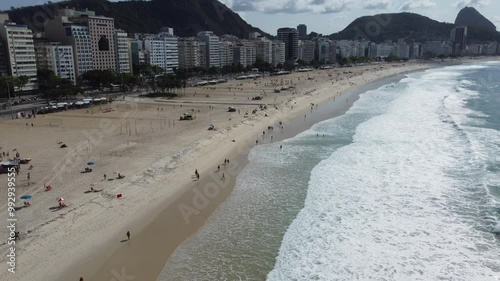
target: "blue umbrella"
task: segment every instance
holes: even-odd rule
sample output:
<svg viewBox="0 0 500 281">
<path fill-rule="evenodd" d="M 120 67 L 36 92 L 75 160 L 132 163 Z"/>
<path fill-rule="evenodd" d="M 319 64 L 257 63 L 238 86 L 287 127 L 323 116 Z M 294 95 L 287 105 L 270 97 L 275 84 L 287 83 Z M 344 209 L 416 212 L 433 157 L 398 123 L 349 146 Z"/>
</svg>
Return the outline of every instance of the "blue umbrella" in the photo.
<svg viewBox="0 0 500 281">
<path fill-rule="evenodd" d="M 24 195 L 19 198 L 23 199 L 30 199 L 33 197 L 30 195 Z"/>
<path fill-rule="evenodd" d="M 94 165 L 96 163 L 92 162 L 88 162 L 87 165 Z"/>
</svg>

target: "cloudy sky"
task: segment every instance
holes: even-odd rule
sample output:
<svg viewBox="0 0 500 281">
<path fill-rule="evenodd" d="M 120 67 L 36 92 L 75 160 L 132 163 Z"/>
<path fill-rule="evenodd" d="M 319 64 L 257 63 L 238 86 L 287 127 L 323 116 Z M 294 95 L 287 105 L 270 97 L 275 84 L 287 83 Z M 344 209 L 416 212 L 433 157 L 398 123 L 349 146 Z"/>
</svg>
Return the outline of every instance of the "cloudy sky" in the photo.
<svg viewBox="0 0 500 281">
<path fill-rule="evenodd" d="M 275 34 L 277 28 L 286 26 L 295 27 L 301 23 L 308 25 L 308 32 L 315 31 L 319 33 L 328 34 L 340 31 L 355 19 L 361 16 L 390 12 L 412 12 L 421 14 L 440 21 L 453 22 L 459 10 L 465 6 L 473 6 L 489 19 L 500 29 L 500 0 L 495 0 L 219 0 L 238 13 L 249 23 L 271 34 Z M 42 4 L 46 2 L 41 0 L 0 0 L 0 10 L 8 9 L 12 6 L 17 7 L 28 5 Z"/>
</svg>

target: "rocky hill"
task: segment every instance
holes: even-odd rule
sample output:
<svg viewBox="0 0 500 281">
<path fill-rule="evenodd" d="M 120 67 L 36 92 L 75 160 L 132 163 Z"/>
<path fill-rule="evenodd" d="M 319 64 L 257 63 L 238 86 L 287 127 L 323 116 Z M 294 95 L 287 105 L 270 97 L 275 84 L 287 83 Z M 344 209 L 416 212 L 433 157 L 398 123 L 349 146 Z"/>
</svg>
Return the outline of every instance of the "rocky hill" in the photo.
<svg viewBox="0 0 500 281">
<path fill-rule="evenodd" d="M 72 0 L 48 4 L 15 9 L 7 11 L 14 22 L 28 25 L 36 31 L 44 31 L 43 21 L 47 18 L 53 17 L 58 8 L 68 7 L 73 8 L 94 10 L 97 14 L 115 18 L 115 26 L 130 33 L 156 33 L 163 27 L 173 27 L 176 35 L 183 36 L 195 36 L 199 31 L 210 30 L 218 34 L 230 34 L 245 38 L 252 31 L 263 32 L 247 23 L 238 15 L 217 0 L 168 0 L 134 1 L 112 2 L 104 0 Z"/>
<path fill-rule="evenodd" d="M 489 20 L 481 14 L 473 7 L 464 7 L 458 14 L 455 21 L 455 24 L 458 25 L 472 26 L 482 28 L 486 30 L 492 31 L 496 31 L 496 26 Z"/>
<path fill-rule="evenodd" d="M 437 40 L 449 40 L 452 28 L 456 25 L 449 23 L 439 22 L 424 16 L 412 13 L 395 13 L 391 14 L 381 14 L 373 16 L 366 16 L 356 19 L 343 30 L 330 36 L 332 39 L 341 40 L 351 40 L 363 38 L 378 43 L 388 40 L 395 41 L 400 38 L 407 38 L 414 39 L 418 42 L 423 42 Z M 496 41 L 500 42 L 500 33 L 494 30 L 490 30 L 475 26 L 469 26 L 468 33 L 468 40 L 470 43 Z"/>
</svg>

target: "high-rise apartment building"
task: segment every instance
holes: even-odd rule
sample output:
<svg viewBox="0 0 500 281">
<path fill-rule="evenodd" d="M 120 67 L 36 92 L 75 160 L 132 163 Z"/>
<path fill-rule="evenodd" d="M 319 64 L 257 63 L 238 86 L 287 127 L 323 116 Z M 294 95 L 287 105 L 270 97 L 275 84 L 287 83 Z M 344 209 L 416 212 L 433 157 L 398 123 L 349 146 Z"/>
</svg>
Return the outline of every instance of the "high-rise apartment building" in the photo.
<svg viewBox="0 0 500 281">
<path fill-rule="evenodd" d="M 78 24 L 69 20 L 68 16 L 95 15 L 95 13 L 91 11 L 78 11 L 70 9 L 58 10 L 58 15 L 53 18 L 48 20 L 45 26 L 45 35 L 50 41 L 60 42 L 64 45 L 71 45 L 73 48 L 74 62 L 77 76 L 94 69 L 92 42 L 89 27 L 85 24 Z"/>
<path fill-rule="evenodd" d="M 147 61 L 152 65 L 156 65 L 162 67 L 166 73 L 174 73 L 179 66 L 178 46 L 178 42 L 177 37 L 173 36 L 172 34 L 167 32 L 163 32 L 156 35 L 148 37 L 144 42 L 145 49 L 147 53 Z"/>
<path fill-rule="evenodd" d="M 229 41 L 221 41 L 220 44 L 220 66 L 221 68 L 227 65 L 232 65 L 234 61 L 234 51 L 233 46 L 234 48 L 234 43 Z"/>
<path fill-rule="evenodd" d="M 299 54 L 298 59 L 305 61 L 305 62 L 309 63 L 314 60 L 315 56 L 315 53 L 316 43 L 310 40 L 300 40 L 299 43 Z"/>
<path fill-rule="evenodd" d="M 131 73 L 131 59 L 130 40 L 127 33 L 121 30 L 116 30 L 114 36 L 115 45 L 116 51 L 115 50 L 116 56 L 116 73 Z"/>
<path fill-rule="evenodd" d="M 272 64 L 273 62 L 273 50 L 272 41 L 269 40 L 264 38 L 259 39 L 261 40 L 257 40 L 255 41 L 256 51 L 256 56 L 265 62 Z"/>
<path fill-rule="evenodd" d="M 204 42 L 207 50 L 206 51 L 206 61 L 205 66 L 206 64 L 207 68 L 214 67 L 220 67 L 220 43 L 219 37 L 215 35 L 212 31 L 203 31 L 198 33 L 198 37 L 200 41 Z"/>
<path fill-rule="evenodd" d="M 334 63 L 337 61 L 337 46 L 336 42 L 331 40 L 330 42 L 329 59 L 329 63 L 333 64 Z"/>
<path fill-rule="evenodd" d="M 234 58 L 234 62 L 240 64 L 244 67 L 252 66 L 256 61 L 256 49 L 254 45 L 250 42 L 241 42 L 237 44 L 236 44 L 233 49 Z"/>
<path fill-rule="evenodd" d="M 5 51 L 8 61 L 7 68 L 10 75 L 15 77 L 24 76 L 28 77 L 29 81 L 23 88 L 18 90 L 25 91 L 35 90 L 38 89 L 37 78 L 37 69 L 35 51 L 32 31 L 25 25 L 20 25 L 6 21 L 2 24 L 0 24 L 0 36 L 4 43 Z"/>
<path fill-rule="evenodd" d="M 180 68 L 185 69 L 200 67 L 200 63 L 199 50 L 200 46 L 198 38 L 190 38 L 179 38 L 178 41 L 179 65 Z"/>
<path fill-rule="evenodd" d="M 146 52 L 144 48 L 144 41 L 140 39 L 136 38 L 131 41 L 131 55 L 132 65 L 141 65 L 146 63 L 147 56 Z"/>
<path fill-rule="evenodd" d="M 45 68 L 53 71 L 55 75 L 61 78 L 71 80 L 76 85 L 76 73 L 74 64 L 73 47 L 69 45 L 62 45 L 59 43 L 51 42 L 47 43 L 38 44 L 35 46 L 37 65 L 41 68 Z"/>
<path fill-rule="evenodd" d="M 202 41 L 200 41 L 199 44 L 199 50 L 198 48 L 199 53 L 198 53 L 200 65 L 201 68 L 208 68 L 208 56 L 207 51 L 208 53 L 207 47 L 207 43 Z"/>
<path fill-rule="evenodd" d="M 459 26 L 452 29 L 450 37 L 450 41 L 452 42 L 453 53 L 456 54 L 461 54 L 466 51 L 467 35 L 467 30 L 468 32 L 467 26 Z"/>
<path fill-rule="evenodd" d="M 280 64 L 284 64 L 286 60 L 285 59 L 286 48 L 284 43 L 280 41 L 277 40 L 272 42 L 272 65 L 275 66 L 279 65 Z"/>
<path fill-rule="evenodd" d="M 307 26 L 305 24 L 301 24 L 297 26 L 297 28 L 300 40 L 301 39 L 305 39 L 307 36 Z"/>
<path fill-rule="evenodd" d="M 70 21 L 88 26 L 92 47 L 93 69 L 96 70 L 109 70 L 116 71 L 116 53 L 115 30 L 114 20 L 115 19 L 101 16 L 82 16 L 70 18 Z"/>
<path fill-rule="evenodd" d="M 331 45 L 330 42 L 331 41 L 326 38 L 319 38 L 316 43 L 316 55 L 317 53 L 316 59 L 321 63 L 330 63 L 330 49 Z"/>
<path fill-rule="evenodd" d="M 296 29 L 292 28 L 279 28 L 277 34 L 277 39 L 282 42 L 285 43 L 285 60 L 289 62 L 294 62 L 297 60 L 298 56 L 298 32 Z"/>
<path fill-rule="evenodd" d="M 8 75 L 8 59 L 6 55 L 4 44 L 2 40 L 0 40 L 0 76 L 4 76 Z"/>
</svg>

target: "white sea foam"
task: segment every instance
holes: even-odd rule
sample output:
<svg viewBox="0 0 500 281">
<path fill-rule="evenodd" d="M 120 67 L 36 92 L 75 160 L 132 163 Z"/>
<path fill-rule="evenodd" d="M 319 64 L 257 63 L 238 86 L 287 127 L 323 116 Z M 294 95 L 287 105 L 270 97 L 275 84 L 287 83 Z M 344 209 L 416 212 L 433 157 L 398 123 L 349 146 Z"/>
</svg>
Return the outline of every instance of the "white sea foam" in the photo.
<svg viewBox="0 0 500 281">
<path fill-rule="evenodd" d="M 336 151 L 312 170 L 305 207 L 286 231 L 274 269 L 268 276 L 268 280 L 462 280 L 493 281 L 500 271 L 498 256 L 499 242 L 487 227 L 496 225 L 494 214 L 487 211 L 495 204 L 487 194 L 484 181 L 488 180 L 483 162 L 496 147 L 484 146 L 481 138 L 489 136 L 488 143 L 498 136 L 490 129 L 464 129 L 471 111 L 464 109 L 464 95 L 473 95 L 475 92 L 455 88 L 462 70 L 480 69 L 484 66 L 455 66 L 442 70 L 428 71 L 420 77 L 413 75 L 401 81 L 408 85 L 382 114 L 372 118 L 357 127 L 353 143 Z M 386 106 L 373 93 L 364 100 L 371 102 L 373 108 Z M 356 105 L 352 110 L 360 110 Z"/>
</svg>

